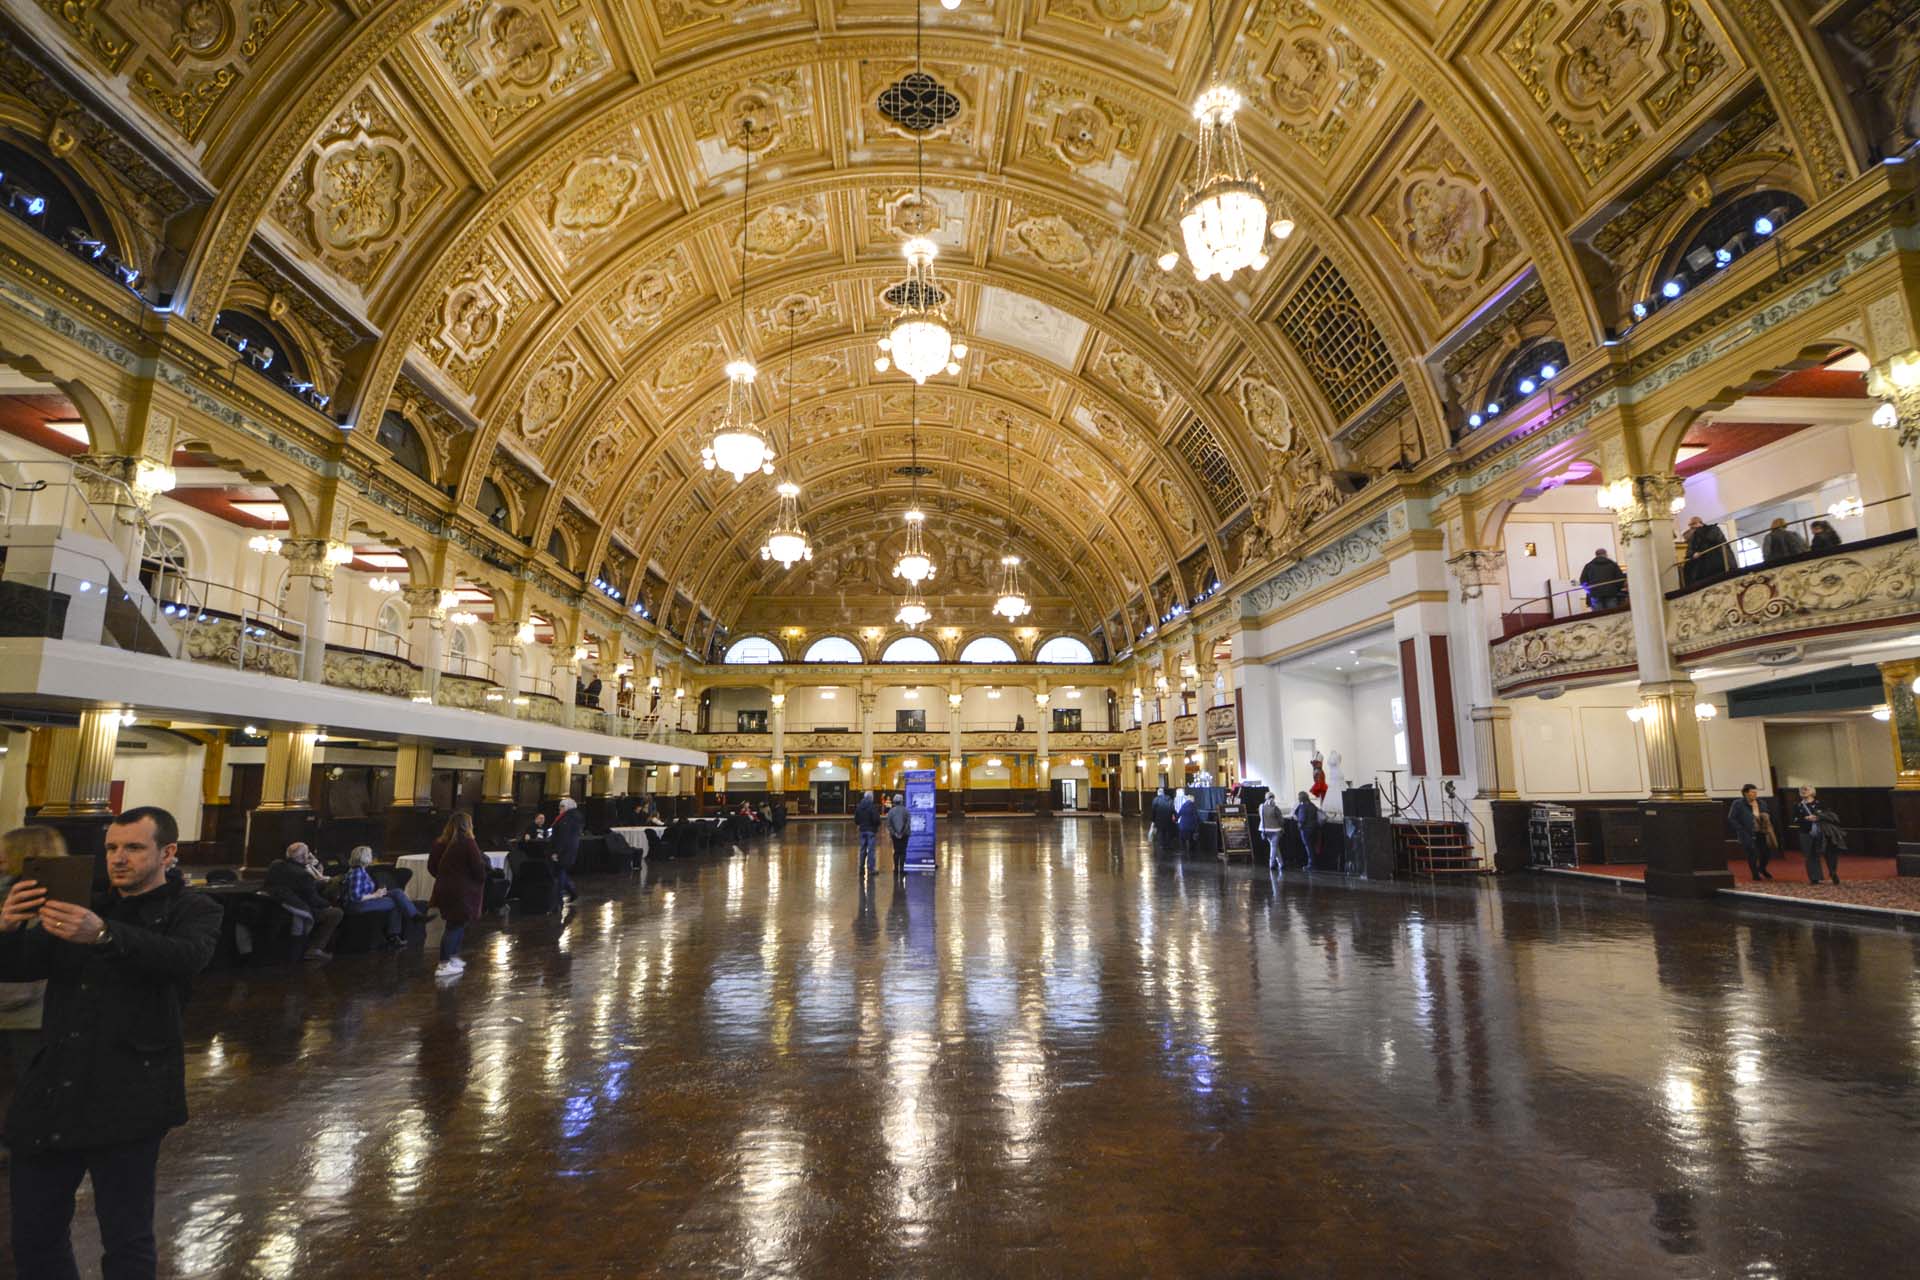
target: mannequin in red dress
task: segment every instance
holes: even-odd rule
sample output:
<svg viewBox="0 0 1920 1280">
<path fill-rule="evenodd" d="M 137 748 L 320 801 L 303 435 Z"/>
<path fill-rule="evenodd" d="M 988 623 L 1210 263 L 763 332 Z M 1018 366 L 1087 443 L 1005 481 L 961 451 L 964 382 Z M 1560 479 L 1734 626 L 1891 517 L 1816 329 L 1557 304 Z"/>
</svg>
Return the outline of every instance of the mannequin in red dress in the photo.
<svg viewBox="0 0 1920 1280">
<path fill-rule="evenodd" d="M 1317 751 L 1311 758 L 1313 781 L 1308 791 L 1317 806 L 1322 806 L 1328 790 L 1328 783 L 1325 775 L 1323 758 Z"/>
</svg>

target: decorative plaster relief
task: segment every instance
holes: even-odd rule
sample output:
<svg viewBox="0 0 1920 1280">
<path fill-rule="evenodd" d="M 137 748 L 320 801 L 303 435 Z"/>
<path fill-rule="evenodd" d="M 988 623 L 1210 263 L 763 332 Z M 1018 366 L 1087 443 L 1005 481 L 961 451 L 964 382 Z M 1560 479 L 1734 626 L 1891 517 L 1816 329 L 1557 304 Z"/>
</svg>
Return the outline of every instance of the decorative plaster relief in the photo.
<svg viewBox="0 0 1920 1280">
<path fill-rule="evenodd" d="M 503 4 L 487 0 L 459 0 L 442 11 L 417 37 L 443 78 L 489 137 L 499 139 L 530 118 L 539 108 L 582 90 L 609 72 L 614 64 L 591 8 L 580 0 L 524 0 Z"/>
<path fill-rule="evenodd" d="M 492 244 L 485 245 L 449 289 L 435 322 L 438 326 L 420 343 L 428 358 L 464 389 L 471 392 L 491 356 L 498 350 L 503 336 L 532 303 L 531 291 L 500 249 Z"/>
</svg>

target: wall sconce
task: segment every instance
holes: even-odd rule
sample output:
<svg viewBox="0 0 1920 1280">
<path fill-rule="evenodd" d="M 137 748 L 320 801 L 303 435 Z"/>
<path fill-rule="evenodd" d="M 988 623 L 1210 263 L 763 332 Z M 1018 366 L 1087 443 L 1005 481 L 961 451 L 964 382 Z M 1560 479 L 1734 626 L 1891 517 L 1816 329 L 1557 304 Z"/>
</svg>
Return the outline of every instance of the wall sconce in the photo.
<svg viewBox="0 0 1920 1280">
<path fill-rule="evenodd" d="M 955 693 L 948 695 L 948 701 L 951 708 L 957 709 L 961 706 L 963 699 L 963 695 Z"/>
<path fill-rule="evenodd" d="M 250 549 L 258 553 L 269 555 L 275 555 L 280 552 L 284 544 L 278 536 L 271 534 L 257 534 L 249 538 L 247 545 Z"/>
<path fill-rule="evenodd" d="M 686 694 L 684 687 L 676 687 L 673 697 L 677 700 L 681 700 L 685 698 Z"/>
<path fill-rule="evenodd" d="M 772 708 L 777 710 L 784 708 L 787 699 L 787 695 L 783 693 L 775 693 L 770 696 L 770 701 Z"/>
<path fill-rule="evenodd" d="M 354 552 L 352 547 L 345 543 L 330 541 L 327 546 L 325 556 L 327 562 L 336 566 L 348 564 L 354 559 Z"/>
<path fill-rule="evenodd" d="M 458 610 L 448 614 L 447 620 L 453 624 L 462 626 L 476 624 L 480 621 L 478 615 L 470 611 Z"/>
<path fill-rule="evenodd" d="M 677 777 L 681 772 L 681 767 L 678 763 L 671 765 L 669 771 L 671 776 Z"/>
<path fill-rule="evenodd" d="M 524 750 L 518 747 L 509 747 L 504 754 L 504 758 L 510 763 L 519 763 L 524 757 Z"/>
<path fill-rule="evenodd" d="M 998 768 L 1002 767 L 1002 760 L 998 757 L 990 757 L 986 763 L 988 768 Z"/>
<path fill-rule="evenodd" d="M 996 688 L 988 688 L 986 695 L 989 699 L 996 700 L 1000 699 L 1002 695 L 1001 691 Z"/>
<path fill-rule="evenodd" d="M 915 758 L 901 760 L 900 767 L 904 770 L 917 770 L 919 767 L 919 761 Z"/>
<path fill-rule="evenodd" d="M 578 663 L 584 661 L 588 658 L 590 652 L 588 646 L 576 646 L 573 652 L 573 662 Z"/>
<path fill-rule="evenodd" d="M 1051 700 L 1051 695 L 1047 693 L 1037 693 L 1035 696 L 1035 702 L 1039 707 L 1044 708 L 1048 706 Z"/>
<path fill-rule="evenodd" d="M 1085 758 L 1075 757 L 1069 760 L 1070 767 L 1079 768 L 1085 766 Z"/>
<path fill-rule="evenodd" d="M 564 762 L 567 766 L 572 767 L 578 766 L 580 762 L 580 755 L 576 752 L 567 752 L 564 758 Z"/>
<path fill-rule="evenodd" d="M 1694 713 L 1697 720 L 1704 722 L 1716 718 L 1719 710 L 1715 704 L 1697 701 L 1694 705 Z"/>
<path fill-rule="evenodd" d="M 525 621 L 520 624 L 515 633 L 516 641 L 523 645 L 533 643 L 535 636 L 535 629 L 532 621 Z"/>
<path fill-rule="evenodd" d="M 662 686 L 662 678 L 657 675 L 648 676 L 648 687 L 653 690 L 659 690 Z"/>
<path fill-rule="evenodd" d="M 438 596 L 438 608 L 443 612 L 454 609 L 460 602 L 459 592 L 452 590 L 442 590 Z"/>
<path fill-rule="evenodd" d="M 908 687 L 903 693 L 904 700 L 914 701 L 919 699 L 919 692 L 917 688 Z"/>
<path fill-rule="evenodd" d="M 615 770 L 622 768 L 624 763 L 622 758 L 618 756 L 614 756 L 609 758 L 607 765 L 608 769 Z"/>
</svg>

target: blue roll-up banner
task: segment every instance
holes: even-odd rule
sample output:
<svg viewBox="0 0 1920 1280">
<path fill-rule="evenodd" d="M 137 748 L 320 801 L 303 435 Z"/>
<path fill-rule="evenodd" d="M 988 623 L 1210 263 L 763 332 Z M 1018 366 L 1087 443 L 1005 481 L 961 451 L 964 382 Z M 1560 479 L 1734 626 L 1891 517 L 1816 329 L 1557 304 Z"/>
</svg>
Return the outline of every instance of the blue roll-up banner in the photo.
<svg viewBox="0 0 1920 1280">
<path fill-rule="evenodd" d="M 904 771 L 905 800 L 910 818 L 910 828 L 907 847 L 906 864 L 909 870 L 933 870 L 935 861 L 936 795 L 936 772 L 930 769 Z"/>
</svg>

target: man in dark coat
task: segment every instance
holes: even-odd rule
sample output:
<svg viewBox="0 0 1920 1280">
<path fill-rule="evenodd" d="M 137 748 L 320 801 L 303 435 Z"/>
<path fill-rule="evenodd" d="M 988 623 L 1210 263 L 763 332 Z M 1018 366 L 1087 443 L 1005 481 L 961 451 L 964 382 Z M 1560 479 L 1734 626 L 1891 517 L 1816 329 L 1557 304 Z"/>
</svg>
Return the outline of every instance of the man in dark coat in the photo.
<svg viewBox="0 0 1920 1280">
<path fill-rule="evenodd" d="M 322 891 L 325 879 L 321 865 L 305 842 L 296 842 L 288 846 L 283 856 L 269 864 L 266 870 L 264 892 L 297 914 L 304 914 L 312 918 L 311 933 L 303 960 L 323 962 L 332 959 L 331 942 L 344 917 L 343 910 L 328 900 Z"/>
<path fill-rule="evenodd" d="M 1163 786 L 1157 789 L 1151 804 L 1151 820 L 1154 833 L 1159 837 L 1163 847 L 1170 847 L 1174 828 L 1173 799 Z"/>
<path fill-rule="evenodd" d="M 860 859 L 859 874 L 863 877 L 875 871 L 877 835 L 882 824 L 882 819 L 875 794 L 870 790 L 864 792 L 855 810 L 855 822 L 860 842 Z"/>
<path fill-rule="evenodd" d="M 1697 516 L 1690 519 L 1686 534 L 1686 558 L 1682 568 L 1683 583 L 1690 586 L 1711 581 L 1730 573 L 1733 567 L 1725 534 L 1718 524 L 1704 521 Z"/>
<path fill-rule="evenodd" d="M 1176 822 L 1184 856 L 1189 858 L 1198 857 L 1200 833 L 1202 826 L 1197 802 L 1190 797 L 1185 797 L 1185 803 L 1179 806 Z"/>
<path fill-rule="evenodd" d="M 1311 868 L 1318 844 L 1321 821 L 1321 812 L 1308 793 L 1303 791 L 1298 793 L 1298 799 L 1293 815 L 1301 843 L 1306 853 L 1307 865 Z"/>
<path fill-rule="evenodd" d="M 1582 569 L 1579 580 L 1586 589 L 1591 606 L 1598 610 L 1618 607 L 1624 600 L 1626 577 L 1620 565 L 1609 556 L 1604 547 L 1595 550 L 1594 557 Z"/>
<path fill-rule="evenodd" d="M 569 796 L 559 800 L 559 816 L 553 829 L 552 839 L 553 845 L 552 855 L 556 869 L 556 883 L 566 899 L 572 901 L 578 896 L 569 874 L 576 861 L 583 828 L 583 817 L 573 797 Z"/>
<path fill-rule="evenodd" d="M 91 908 L 46 900 L 45 889 L 27 880 L 16 882 L 0 909 L 0 981 L 47 981 L 43 1048 L 20 1085 L 4 1130 L 11 1149 L 10 1189 L 13 1258 L 19 1276 L 78 1276 L 68 1232 L 81 1180 L 91 1176 L 106 1277 L 154 1277 L 158 1267 L 153 1221 L 159 1146 L 166 1131 L 187 1121 L 182 1014 L 193 977 L 210 961 L 218 942 L 223 912 L 214 901 L 167 879 L 177 851 L 177 825 L 166 810 L 139 807 L 116 817 L 104 836 L 108 887 Z"/>
</svg>

